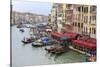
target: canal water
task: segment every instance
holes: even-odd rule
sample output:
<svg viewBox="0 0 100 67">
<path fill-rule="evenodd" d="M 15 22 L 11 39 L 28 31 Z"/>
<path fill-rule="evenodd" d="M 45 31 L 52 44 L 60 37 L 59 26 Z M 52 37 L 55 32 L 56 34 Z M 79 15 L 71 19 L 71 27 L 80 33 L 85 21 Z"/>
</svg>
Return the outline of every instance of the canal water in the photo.
<svg viewBox="0 0 100 67">
<path fill-rule="evenodd" d="M 84 60 L 84 56 L 81 54 L 72 50 L 70 50 L 67 52 L 60 55 L 55 55 L 49 54 L 43 49 L 48 46 L 40 47 L 36 48 L 31 46 L 31 44 L 26 44 L 26 45 L 21 42 L 21 39 L 22 41 L 24 37 L 29 37 L 29 28 L 22 28 L 26 31 L 24 33 L 20 32 L 18 28 L 15 27 L 17 26 L 13 26 L 11 27 L 12 29 L 11 36 L 12 44 L 12 48 L 11 46 L 12 52 L 12 67 L 18 67 L 29 66 L 40 65 L 55 64 L 70 63 L 83 62 Z"/>
</svg>

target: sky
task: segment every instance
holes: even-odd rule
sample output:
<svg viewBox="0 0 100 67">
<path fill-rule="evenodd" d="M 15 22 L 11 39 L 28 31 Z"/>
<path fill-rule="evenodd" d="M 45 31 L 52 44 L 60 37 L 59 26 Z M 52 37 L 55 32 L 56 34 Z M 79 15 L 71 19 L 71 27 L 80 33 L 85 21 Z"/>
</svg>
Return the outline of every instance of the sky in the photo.
<svg viewBox="0 0 100 67">
<path fill-rule="evenodd" d="M 12 1 L 13 7 L 13 11 L 26 12 L 34 13 L 39 14 L 46 15 L 47 17 L 50 12 L 52 7 L 52 3 L 46 2 L 40 2 L 26 1 L 18 1 L 14 0 L 16 1 Z"/>
</svg>

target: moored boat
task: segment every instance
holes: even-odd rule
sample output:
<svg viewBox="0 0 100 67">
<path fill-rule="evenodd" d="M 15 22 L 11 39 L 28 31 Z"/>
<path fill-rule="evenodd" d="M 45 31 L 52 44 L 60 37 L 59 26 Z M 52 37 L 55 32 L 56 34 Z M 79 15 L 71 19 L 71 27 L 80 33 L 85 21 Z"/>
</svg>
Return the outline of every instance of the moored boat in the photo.
<svg viewBox="0 0 100 67">
<path fill-rule="evenodd" d="M 66 50 L 67 48 L 63 46 L 54 46 L 56 47 L 45 48 L 46 51 L 48 51 L 48 53 L 59 54 L 66 52 Z"/>
<path fill-rule="evenodd" d="M 26 39 L 25 41 L 25 39 L 21 41 L 25 44 L 26 44 L 34 42 L 34 39 Z"/>
<path fill-rule="evenodd" d="M 40 47 L 45 46 L 41 43 L 37 42 L 32 42 L 32 46 L 35 47 Z"/>
</svg>

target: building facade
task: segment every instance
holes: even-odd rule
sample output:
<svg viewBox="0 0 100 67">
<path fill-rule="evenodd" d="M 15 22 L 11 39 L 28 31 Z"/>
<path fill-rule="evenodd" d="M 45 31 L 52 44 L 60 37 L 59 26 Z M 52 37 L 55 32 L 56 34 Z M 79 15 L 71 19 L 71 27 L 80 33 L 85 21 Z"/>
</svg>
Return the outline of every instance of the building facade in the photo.
<svg viewBox="0 0 100 67">
<path fill-rule="evenodd" d="M 73 8 L 73 25 L 74 29 L 73 27 L 73 32 L 75 32 L 81 34 L 82 34 L 83 28 L 83 5 L 77 5 L 75 4 Z"/>
<path fill-rule="evenodd" d="M 89 35 L 94 38 L 96 38 L 96 6 L 92 5 L 91 6 L 87 5 L 84 5 L 84 15 L 83 13 L 84 19 L 83 30 L 83 34 L 85 34 Z"/>
<path fill-rule="evenodd" d="M 80 5 L 76 4 L 67 4 L 63 3 L 65 4 L 57 3 L 52 6 L 57 5 L 53 8 L 51 9 L 54 10 L 53 13 L 51 10 L 51 17 L 50 17 L 52 21 L 51 22 L 56 25 L 57 29 L 58 27 L 58 32 L 62 32 L 60 31 L 62 30 L 66 31 L 80 34 L 89 35 L 91 37 L 96 38 L 96 6 L 92 5 L 82 5 L 78 4 Z M 53 18 L 52 16 L 53 14 Z M 55 22 L 54 20 L 55 18 Z M 55 10 L 54 9 L 55 7 Z"/>
</svg>

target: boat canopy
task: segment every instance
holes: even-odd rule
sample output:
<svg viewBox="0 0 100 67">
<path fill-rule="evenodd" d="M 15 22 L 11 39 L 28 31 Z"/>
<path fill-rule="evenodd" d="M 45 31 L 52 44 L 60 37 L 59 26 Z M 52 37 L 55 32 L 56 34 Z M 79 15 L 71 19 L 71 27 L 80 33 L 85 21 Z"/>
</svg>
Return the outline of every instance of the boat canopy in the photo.
<svg viewBox="0 0 100 67">
<path fill-rule="evenodd" d="M 90 43 L 85 41 L 77 40 L 73 40 L 73 44 L 74 43 L 79 46 L 84 47 L 90 49 L 96 49 L 96 44 Z"/>
</svg>

